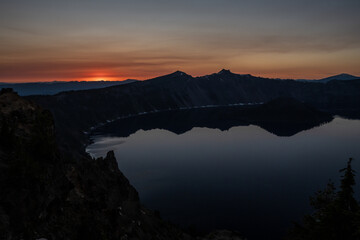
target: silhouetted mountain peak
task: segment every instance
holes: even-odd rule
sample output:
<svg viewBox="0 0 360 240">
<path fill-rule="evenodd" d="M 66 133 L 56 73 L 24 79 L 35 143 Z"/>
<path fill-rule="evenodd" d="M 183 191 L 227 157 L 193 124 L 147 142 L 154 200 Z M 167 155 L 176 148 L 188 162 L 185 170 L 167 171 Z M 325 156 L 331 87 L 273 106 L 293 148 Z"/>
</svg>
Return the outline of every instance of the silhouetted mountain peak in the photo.
<svg viewBox="0 0 360 240">
<path fill-rule="evenodd" d="M 359 78 L 357 77 L 346 73 L 342 73 L 334 76 L 331 77 L 335 78 L 344 79 L 349 78 L 347 79 L 352 78 Z"/>
<path fill-rule="evenodd" d="M 354 77 L 354 76 L 346 73 L 342 73 L 337 76 L 349 76 Z"/>
<path fill-rule="evenodd" d="M 163 84 L 167 83 L 174 84 L 180 82 L 184 82 L 192 78 L 192 76 L 185 73 L 186 72 L 178 71 L 177 71 L 172 73 L 158 77 L 147 80 L 142 83 L 145 84 Z"/>
<path fill-rule="evenodd" d="M 173 72 L 175 73 L 169 74 L 172 76 L 191 76 L 186 73 L 178 70 L 178 71 Z"/>
<path fill-rule="evenodd" d="M 351 80 L 360 79 L 360 77 L 354 76 L 346 73 L 343 73 L 336 75 L 321 79 L 319 81 L 323 82 L 327 82 L 333 80 Z"/>
<path fill-rule="evenodd" d="M 225 75 L 232 74 L 233 74 L 230 70 L 226 69 L 222 69 L 222 70 L 217 73 L 219 74 L 224 75 L 227 74 Z"/>
</svg>

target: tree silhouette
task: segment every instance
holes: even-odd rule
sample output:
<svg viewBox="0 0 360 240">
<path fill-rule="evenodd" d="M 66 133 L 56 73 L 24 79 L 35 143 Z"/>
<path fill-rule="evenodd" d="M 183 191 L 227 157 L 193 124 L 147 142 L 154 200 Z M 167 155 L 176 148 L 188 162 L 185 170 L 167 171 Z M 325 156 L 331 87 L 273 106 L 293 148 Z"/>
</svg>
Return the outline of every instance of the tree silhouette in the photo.
<svg viewBox="0 0 360 240">
<path fill-rule="evenodd" d="M 344 172 L 344 174 L 342 177 L 340 190 L 338 193 L 338 203 L 342 209 L 349 211 L 354 212 L 358 210 L 358 203 L 355 199 L 353 195 L 354 193 L 353 187 L 355 184 L 355 178 L 354 180 L 355 172 L 351 167 L 351 163 L 354 159 L 350 158 L 347 164 L 346 168 L 340 170 L 340 172 Z"/>
<path fill-rule="evenodd" d="M 359 204 L 354 197 L 354 192 L 353 187 L 355 184 L 355 172 L 352 168 L 351 164 L 354 159 L 350 158 L 347 163 L 347 167 L 339 171 L 344 173 L 341 179 L 340 189 L 337 193 L 334 184 L 330 181 L 324 191 L 318 191 L 315 196 L 310 198 L 310 203 L 315 211 L 310 215 L 305 215 L 302 224 L 295 223 L 294 227 L 290 231 L 286 239 L 292 239 L 301 240 L 299 239 L 316 240 L 360 240 L 360 217 Z"/>
</svg>

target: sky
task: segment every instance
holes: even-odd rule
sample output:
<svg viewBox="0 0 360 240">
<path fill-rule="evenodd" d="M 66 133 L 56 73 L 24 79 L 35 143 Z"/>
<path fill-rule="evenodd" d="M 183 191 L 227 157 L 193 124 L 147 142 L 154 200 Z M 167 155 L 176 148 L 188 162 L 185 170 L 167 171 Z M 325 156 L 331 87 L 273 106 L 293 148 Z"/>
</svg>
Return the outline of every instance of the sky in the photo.
<svg viewBox="0 0 360 240">
<path fill-rule="evenodd" d="M 347 73 L 360 76 L 360 0 L 354 0 L 209 0 L 183 0 L 179 1 L 165 0 L 37 0 L 0 0 L 0 82 L 99 80 L 147 79 L 180 70 L 194 76 L 199 76 L 214 73 L 224 68 L 236 73 L 275 78 L 299 78 L 317 79 L 341 73 Z"/>
</svg>

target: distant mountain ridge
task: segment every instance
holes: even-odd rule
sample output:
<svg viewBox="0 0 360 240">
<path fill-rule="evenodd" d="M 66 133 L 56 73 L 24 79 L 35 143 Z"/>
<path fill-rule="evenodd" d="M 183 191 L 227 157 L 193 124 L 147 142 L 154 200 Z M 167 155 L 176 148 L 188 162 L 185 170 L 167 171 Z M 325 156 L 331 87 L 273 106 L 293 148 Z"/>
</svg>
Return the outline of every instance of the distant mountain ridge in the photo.
<svg viewBox="0 0 360 240">
<path fill-rule="evenodd" d="M 332 80 L 343 80 L 341 81 L 353 80 L 360 79 L 360 77 L 354 76 L 349 74 L 343 73 L 338 75 L 332 76 L 318 80 L 319 82 L 323 82 L 326 83 Z"/>
<path fill-rule="evenodd" d="M 63 81 L 43 82 L 18 83 L 0 83 L 0 88 L 13 88 L 20 96 L 39 95 L 51 95 L 56 94 L 60 92 L 67 91 L 84 90 L 100 88 L 131 83 L 138 80 L 129 79 L 122 81 L 73 81 L 67 82 Z"/>
<path fill-rule="evenodd" d="M 344 73 L 342 73 L 337 75 L 336 75 L 320 79 L 296 79 L 296 81 L 307 82 L 311 82 L 328 83 L 330 81 L 335 80 L 342 81 L 355 80 L 360 79 L 360 77 L 359 77 L 352 75 Z"/>
<path fill-rule="evenodd" d="M 13 88 L 20 96 L 39 95 L 52 95 L 60 93 L 60 92 L 69 91 L 87 90 L 108 87 L 136 82 L 139 80 L 129 79 L 121 81 L 64 81 L 42 82 L 16 83 L 12 83 L 0 82 L 0 88 Z M 310 80 L 308 79 L 297 79 L 294 81 L 305 82 L 313 82 L 326 83 L 333 80 L 339 80 L 343 81 L 360 79 L 360 77 L 355 76 L 348 74 L 343 73 L 338 75 L 327 77 L 328 78 Z M 186 77 L 195 78 L 184 72 L 180 71 L 175 72 L 167 75 L 157 77 L 144 81 L 160 81 L 164 80 L 164 77 L 177 77 L 180 79 Z M 209 75 L 194 77 L 197 79 L 219 76 L 221 81 L 223 76 L 229 76 L 233 74 L 230 70 L 222 69 L 221 71 Z M 263 78 L 261 77 L 256 77 L 250 74 L 237 74 L 235 75 L 246 77 Z M 292 79 L 282 79 L 279 78 L 271 80 L 294 80 Z"/>
</svg>

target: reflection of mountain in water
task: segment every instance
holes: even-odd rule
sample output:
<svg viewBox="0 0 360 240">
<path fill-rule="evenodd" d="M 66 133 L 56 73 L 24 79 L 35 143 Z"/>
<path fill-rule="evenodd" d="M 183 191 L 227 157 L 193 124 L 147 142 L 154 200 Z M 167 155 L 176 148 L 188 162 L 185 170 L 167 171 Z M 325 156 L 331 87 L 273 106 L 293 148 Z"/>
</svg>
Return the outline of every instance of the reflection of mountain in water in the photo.
<svg viewBox="0 0 360 240">
<path fill-rule="evenodd" d="M 141 129 L 145 130 L 158 129 L 164 129 L 179 134 L 185 133 L 195 127 L 204 127 L 223 130 L 227 130 L 235 126 L 239 126 L 256 125 L 278 136 L 291 136 L 301 131 L 315 127 L 332 120 L 332 116 L 319 111 L 296 100 L 289 98 L 280 98 L 257 107 L 241 106 L 212 108 L 184 110 L 176 110 L 143 115 L 119 120 L 98 128 L 92 134 L 107 134 L 122 137 L 126 137 Z"/>
</svg>

